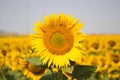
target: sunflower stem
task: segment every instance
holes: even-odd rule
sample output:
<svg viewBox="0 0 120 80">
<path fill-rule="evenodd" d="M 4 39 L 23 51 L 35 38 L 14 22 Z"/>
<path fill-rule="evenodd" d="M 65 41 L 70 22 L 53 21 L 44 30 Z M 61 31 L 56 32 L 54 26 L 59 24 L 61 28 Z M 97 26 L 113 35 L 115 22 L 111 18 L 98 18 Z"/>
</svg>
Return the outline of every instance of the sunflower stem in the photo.
<svg viewBox="0 0 120 80">
<path fill-rule="evenodd" d="M 54 70 L 53 72 L 52 68 L 49 68 L 52 73 L 53 77 L 53 80 L 57 80 L 55 79 Z"/>
<path fill-rule="evenodd" d="M 62 70 L 59 69 L 58 72 L 58 80 L 63 80 Z"/>
</svg>

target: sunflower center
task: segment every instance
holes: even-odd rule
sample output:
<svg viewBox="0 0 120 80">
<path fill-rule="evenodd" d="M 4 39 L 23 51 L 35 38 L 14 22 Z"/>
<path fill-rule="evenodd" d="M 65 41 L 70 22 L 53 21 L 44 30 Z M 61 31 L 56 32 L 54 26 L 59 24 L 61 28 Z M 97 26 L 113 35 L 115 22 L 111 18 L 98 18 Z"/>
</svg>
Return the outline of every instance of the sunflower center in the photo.
<svg viewBox="0 0 120 80">
<path fill-rule="evenodd" d="M 99 44 L 97 43 L 93 43 L 91 46 L 95 49 L 97 50 L 99 48 Z"/>
<path fill-rule="evenodd" d="M 51 29 L 50 29 L 47 31 L 46 32 L 44 35 L 43 39 L 44 41 L 44 43 L 46 47 L 49 51 L 50 52 L 53 54 L 58 55 L 62 55 L 70 51 L 71 47 L 72 49 L 74 38 L 73 40 L 73 35 L 69 30 L 64 27 L 55 27 Z"/>
<path fill-rule="evenodd" d="M 34 74 L 35 74 L 35 75 L 44 73 L 45 69 L 41 67 L 33 65 L 34 64 L 29 63 L 28 66 L 28 70 Z"/>
<path fill-rule="evenodd" d="M 51 37 L 51 44 L 56 47 L 60 47 L 59 48 L 64 46 L 66 42 L 65 35 L 61 33 L 58 32 L 54 33 Z"/>
</svg>

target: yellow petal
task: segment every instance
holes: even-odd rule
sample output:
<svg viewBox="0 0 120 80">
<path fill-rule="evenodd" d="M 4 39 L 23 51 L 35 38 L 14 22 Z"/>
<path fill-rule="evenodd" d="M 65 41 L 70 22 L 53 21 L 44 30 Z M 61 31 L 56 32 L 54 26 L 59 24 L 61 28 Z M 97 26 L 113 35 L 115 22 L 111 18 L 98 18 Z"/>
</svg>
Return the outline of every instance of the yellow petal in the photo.
<svg viewBox="0 0 120 80">
<path fill-rule="evenodd" d="M 82 27 L 85 25 L 81 23 L 81 24 L 76 23 L 76 25 L 75 23 L 71 29 L 70 27 L 70 29 L 73 34 L 75 34 L 79 33 L 82 28 Z"/>
<path fill-rule="evenodd" d="M 42 25 L 43 25 L 41 21 L 39 20 L 38 22 L 33 25 L 37 27 L 42 27 Z"/>
<path fill-rule="evenodd" d="M 81 55 L 80 50 L 73 46 L 73 48 L 66 54 L 65 55 L 67 58 L 73 61 L 77 58 L 82 56 L 79 55 Z"/>
<path fill-rule="evenodd" d="M 54 65 L 58 68 L 61 66 L 65 66 L 70 65 L 69 61 L 70 60 L 65 57 L 60 55 L 58 56 L 56 55 L 53 60 L 53 65 Z"/>
</svg>

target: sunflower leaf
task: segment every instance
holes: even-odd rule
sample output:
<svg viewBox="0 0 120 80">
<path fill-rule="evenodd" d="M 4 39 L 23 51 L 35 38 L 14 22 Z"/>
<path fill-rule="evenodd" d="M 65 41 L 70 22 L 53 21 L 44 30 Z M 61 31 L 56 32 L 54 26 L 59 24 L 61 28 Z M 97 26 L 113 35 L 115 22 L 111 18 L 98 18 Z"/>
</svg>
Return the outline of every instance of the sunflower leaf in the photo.
<svg viewBox="0 0 120 80">
<path fill-rule="evenodd" d="M 72 77 L 73 79 L 76 78 L 78 80 L 85 80 L 92 76 L 92 72 L 93 74 L 94 72 L 95 71 L 97 67 L 95 66 L 81 65 L 75 65 L 74 69 L 72 73 Z"/>
<path fill-rule="evenodd" d="M 2 71 L 2 75 L 4 76 L 0 77 L 0 80 L 30 80 L 30 79 L 24 76 L 21 71 L 17 70 L 12 71 L 9 67 L 5 66 L 0 70 Z"/>
<path fill-rule="evenodd" d="M 68 67 L 62 68 L 62 71 L 67 73 L 72 74 L 74 67 L 75 66 L 72 66 Z"/>
<path fill-rule="evenodd" d="M 26 58 L 26 60 L 36 66 L 42 66 L 42 59 L 38 58 L 40 57 L 34 56 L 36 57 Z"/>
<path fill-rule="evenodd" d="M 53 74 L 45 75 L 40 78 L 40 80 L 59 80 L 57 79 L 58 77 L 58 72 L 56 72 Z M 63 76 L 63 80 L 68 80 L 66 76 L 62 74 Z"/>
</svg>

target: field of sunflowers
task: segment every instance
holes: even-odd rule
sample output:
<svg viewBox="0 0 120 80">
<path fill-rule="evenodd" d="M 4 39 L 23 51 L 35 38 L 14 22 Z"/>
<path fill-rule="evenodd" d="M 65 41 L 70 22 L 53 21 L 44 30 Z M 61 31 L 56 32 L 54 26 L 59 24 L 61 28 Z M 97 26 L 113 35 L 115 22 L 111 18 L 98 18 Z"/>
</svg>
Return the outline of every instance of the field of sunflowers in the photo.
<svg viewBox="0 0 120 80">
<path fill-rule="evenodd" d="M 87 54 L 77 61 L 77 64 L 84 65 L 97 65 L 97 68 L 95 72 L 88 80 L 120 80 L 120 35 L 105 35 L 107 34 L 101 35 L 97 35 L 93 34 L 95 35 L 87 35 L 87 37 L 83 44 L 85 46 L 86 50 L 86 54 Z M 0 39 L 0 80 L 37 80 L 42 75 L 46 72 L 46 70 L 39 67 L 37 67 L 31 64 L 27 64 L 29 63 L 23 59 L 30 56 L 36 56 L 31 54 L 33 50 L 31 50 L 31 47 L 29 41 L 31 39 L 27 36 L 1 36 Z M 69 77 L 70 79 L 70 74 L 66 74 L 68 78 Z"/>
</svg>

